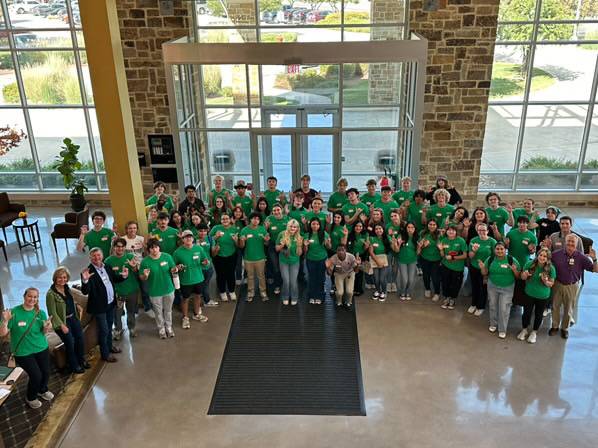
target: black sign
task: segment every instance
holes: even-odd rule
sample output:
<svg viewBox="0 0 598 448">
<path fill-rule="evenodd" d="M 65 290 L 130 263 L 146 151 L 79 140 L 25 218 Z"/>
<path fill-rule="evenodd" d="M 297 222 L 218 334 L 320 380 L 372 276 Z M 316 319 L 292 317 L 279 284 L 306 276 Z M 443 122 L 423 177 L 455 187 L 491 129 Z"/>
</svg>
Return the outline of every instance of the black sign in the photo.
<svg viewBox="0 0 598 448">
<path fill-rule="evenodd" d="M 173 136 L 169 134 L 164 134 L 162 135 L 148 135 L 148 141 L 150 152 L 150 159 L 152 164 L 176 164 L 176 161 L 174 147 Z"/>
</svg>

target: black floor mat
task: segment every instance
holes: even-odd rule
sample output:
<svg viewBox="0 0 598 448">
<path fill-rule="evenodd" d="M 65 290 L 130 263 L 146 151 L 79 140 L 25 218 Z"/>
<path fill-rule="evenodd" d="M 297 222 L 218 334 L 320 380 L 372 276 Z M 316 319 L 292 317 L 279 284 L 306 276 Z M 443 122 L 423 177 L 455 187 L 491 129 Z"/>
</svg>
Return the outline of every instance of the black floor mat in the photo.
<svg viewBox="0 0 598 448">
<path fill-rule="evenodd" d="M 237 306 L 208 414 L 270 414 L 303 415 L 365 415 L 364 399 L 355 309 L 337 308 L 328 300 L 324 305 L 311 305 L 302 301 L 296 306 L 283 306 L 278 299 L 262 302 L 257 298 L 251 303 L 240 302 Z"/>
</svg>

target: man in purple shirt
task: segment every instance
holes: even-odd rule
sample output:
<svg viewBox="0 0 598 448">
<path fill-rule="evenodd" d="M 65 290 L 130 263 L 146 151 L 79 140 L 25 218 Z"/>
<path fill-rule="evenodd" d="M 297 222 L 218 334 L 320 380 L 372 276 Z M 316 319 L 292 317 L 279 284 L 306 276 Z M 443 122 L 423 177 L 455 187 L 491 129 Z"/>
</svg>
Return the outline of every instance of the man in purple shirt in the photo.
<svg viewBox="0 0 598 448">
<path fill-rule="evenodd" d="M 566 236 L 564 249 L 555 251 L 552 255 L 552 262 L 555 267 L 557 275 L 553 290 L 553 298 L 552 325 L 548 335 L 555 335 L 561 328 L 561 337 L 567 340 L 569 327 L 572 319 L 579 288 L 578 284 L 583 274 L 583 271 L 598 272 L 598 264 L 596 260 L 596 253 L 594 249 L 590 250 L 590 259 L 585 255 L 576 249 L 578 238 L 575 234 L 570 234 Z M 563 314 L 561 322 L 561 305 L 563 308 Z"/>
</svg>

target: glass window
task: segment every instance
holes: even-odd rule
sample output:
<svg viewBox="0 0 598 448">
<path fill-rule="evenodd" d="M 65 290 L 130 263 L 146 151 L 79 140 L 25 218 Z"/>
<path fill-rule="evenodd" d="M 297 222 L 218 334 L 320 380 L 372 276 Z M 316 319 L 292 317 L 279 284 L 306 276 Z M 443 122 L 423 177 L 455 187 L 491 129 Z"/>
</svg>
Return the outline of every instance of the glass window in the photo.
<svg viewBox="0 0 598 448">
<path fill-rule="evenodd" d="M 247 89 L 245 65 L 202 65 L 202 79 L 204 99 L 205 103 L 209 105 L 243 105 L 247 104 Z"/>
<path fill-rule="evenodd" d="M 10 52 L 0 52 L 0 87 L 1 91 L 0 100 L 0 104 L 5 105 L 21 105 L 21 100 L 17 83 L 12 56 Z"/>
<path fill-rule="evenodd" d="M 507 106 L 495 105 L 488 108 L 485 136 L 483 145 L 484 149 L 482 157 L 481 166 L 481 170 L 513 170 L 515 163 L 518 141 L 519 131 L 521 122 L 522 106 L 517 105 L 513 106 Z"/>
<path fill-rule="evenodd" d="M 2 185 L 2 188 L 8 190 L 30 190 L 33 188 L 37 189 L 38 182 L 35 174 L 22 174 L 8 173 L 0 172 L 0 185 Z"/>
<path fill-rule="evenodd" d="M 523 100 L 526 81 L 528 75 L 527 70 L 531 48 L 529 45 L 496 45 L 495 51 L 490 92 L 490 101 L 519 101 Z"/>
<path fill-rule="evenodd" d="M 343 108 L 343 127 L 348 128 L 360 128 L 393 127 L 399 126 L 399 108 L 387 106 L 388 107 L 372 107 L 350 108 Z"/>
<path fill-rule="evenodd" d="M 294 65 L 277 66 L 271 65 L 262 65 L 262 71 L 263 105 L 286 105 L 290 106 L 304 104 L 338 104 L 339 88 L 338 65 L 316 65 L 312 66 Z"/>
<path fill-rule="evenodd" d="M 208 128 L 249 128 L 248 108 L 234 108 L 205 108 L 206 122 Z"/>
<path fill-rule="evenodd" d="M 35 29 L 54 28 L 69 28 L 70 22 L 65 1 L 46 2 L 39 0 L 19 0 L 11 3 L 8 7 L 10 23 L 13 28 Z"/>
<path fill-rule="evenodd" d="M 73 48 L 72 36 L 70 31 L 32 31 L 28 32 L 16 33 L 13 35 L 16 48 Z"/>
<path fill-rule="evenodd" d="M 394 170 L 396 163 L 396 157 L 398 145 L 398 131 L 343 131 L 342 136 L 342 175 L 358 175 L 365 176 L 369 178 L 377 176 L 386 169 L 390 168 Z M 364 142 L 367 142 L 367 147 L 364 147 Z"/>
<path fill-rule="evenodd" d="M 5 154 L 0 156 L 0 172 L 4 172 L 35 171 L 35 163 L 32 156 L 29 137 L 22 140 L 17 147 L 11 149 Z M 12 109 L 0 108 L 0 126 L 4 127 L 7 126 L 18 132 L 21 131 L 26 134 L 26 126 L 24 117 L 21 109 Z"/>
<path fill-rule="evenodd" d="M 99 128 L 97 120 L 96 110 L 93 108 L 88 109 L 92 133 L 92 137 L 96 160 L 97 162 L 97 167 L 98 171 L 105 171 L 105 166 L 104 166 L 102 146 L 101 141 Z"/>
<path fill-rule="evenodd" d="M 223 175 L 228 183 L 225 187 L 232 189 L 236 181 L 242 179 L 246 180 L 251 178 L 251 168 L 250 141 L 249 132 L 221 132 L 211 131 L 205 133 L 206 137 L 202 139 L 202 142 L 207 142 L 208 151 L 203 150 L 202 153 L 207 153 L 211 172 L 213 176 L 219 174 Z"/>
<path fill-rule="evenodd" d="M 343 105 L 377 105 L 398 104 L 400 100 L 400 90 L 402 63 L 381 63 L 364 64 L 360 63 L 343 64 Z M 338 66 L 332 65 L 326 70 L 338 75 Z"/>
</svg>

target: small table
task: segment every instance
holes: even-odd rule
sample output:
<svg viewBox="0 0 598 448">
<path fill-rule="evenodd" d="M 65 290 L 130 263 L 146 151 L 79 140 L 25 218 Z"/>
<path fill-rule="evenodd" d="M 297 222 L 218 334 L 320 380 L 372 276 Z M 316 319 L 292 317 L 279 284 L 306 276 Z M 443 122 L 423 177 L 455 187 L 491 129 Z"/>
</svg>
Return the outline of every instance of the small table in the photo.
<svg viewBox="0 0 598 448">
<path fill-rule="evenodd" d="M 37 249 L 39 244 L 41 248 L 41 241 L 37 219 L 23 219 L 21 218 L 14 221 L 12 225 L 16 235 L 18 245 L 20 250 L 27 246 L 31 246 L 35 249 Z M 28 233 L 29 238 L 26 237 Z"/>
</svg>

